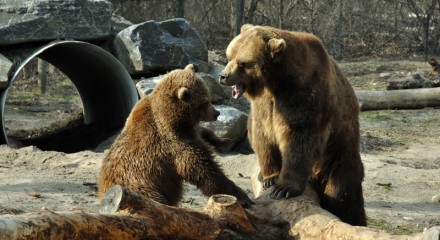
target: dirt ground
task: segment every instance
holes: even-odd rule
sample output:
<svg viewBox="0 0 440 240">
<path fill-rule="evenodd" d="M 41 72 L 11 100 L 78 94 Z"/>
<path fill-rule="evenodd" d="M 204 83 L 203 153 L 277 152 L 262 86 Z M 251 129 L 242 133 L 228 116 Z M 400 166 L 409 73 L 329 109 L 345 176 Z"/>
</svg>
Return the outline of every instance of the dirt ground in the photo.
<svg viewBox="0 0 440 240">
<path fill-rule="evenodd" d="M 360 116 L 361 132 L 361 153 L 365 168 L 364 194 L 369 226 L 382 229 L 393 234 L 405 234 L 421 231 L 425 228 L 440 225 L 440 202 L 431 199 L 440 195 L 440 108 L 427 108 L 416 110 L 386 110 L 362 112 Z M 83 151 L 71 154 L 49 151 L 43 151 L 31 146 L 17 148 L 1 145 L 0 150 L 0 214 L 14 214 L 35 211 L 45 207 L 53 211 L 68 211 L 72 209 L 81 209 L 88 212 L 96 212 L 98 205 L 96 197 L 96 183 L 103 153 L 98 151 Z M 395 79 L 417 73 L 434 80 L 437 76 L 431 73 L 427 63 L 417 60 L 390 60 L 374 59 L 340 64 L 355 89 L 385 89 L 385 79 Z M 61 101 L 58 97 L 48 101 L 36 96 L 30 101 L 17 96 L 17 101 L 8 101 L 5 114 L 5 124 L 7 131 L 14 132 L 38 128 L 63 119 L 69 112 L 78 107 L 78 101 Z M 228 176 L 251 195 L 250 175 L 257 159 L 255 154 L 229 154 L 216 156 Z M 207 199 L 194 187 L 187 185 L 185 194 L 181 206 L 194 207 L 205 205 Z M 100 150 L 108 148 L 108 144 L 100 146 Z M 11 97 L 20 95 L 11 93 Z"/>
</svg>

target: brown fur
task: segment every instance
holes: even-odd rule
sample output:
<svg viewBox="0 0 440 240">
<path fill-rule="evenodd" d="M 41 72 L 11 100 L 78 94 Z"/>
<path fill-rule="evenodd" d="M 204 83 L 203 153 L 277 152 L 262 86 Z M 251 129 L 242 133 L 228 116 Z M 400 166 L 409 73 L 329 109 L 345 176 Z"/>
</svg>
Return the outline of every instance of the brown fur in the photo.
<svg viewBox="0 0 440 240">
<path fill-rule="evenodd" d="M 437 77 L 440 77 L 440 63 L 434 58 L 432 58 L 428 60 L 428 62 L 431 66 L 432 73 L 437 75 Z M 431 79 L 431 87 L 440 87 L 440 79 L 438 78 L 434 78 L 436 79 Z"/>
<path fill-rule="evenodd" d="M 244 206 L 252 203 L 247 194 L 226 177 L 213 158 L 213 153 L 210 146 L 200 136 L 205 130 L 199 126 L 199 121 L 215 121 L 220 113 L 214 109 L 210 101 L 209 91 L 203 80 L 196 75 L 193 65 L 189 65 L 183 70 L 176 70 L 169 73 L 157 86 L 152 94 L 140 100 L 132 111 L 123 130 L 110 149 L 103 161 L 99 181 L 99 197 L 102 198 L 105 192 L 114 185 L 118 184 L 152 199 L 164 204 L 177 206 L 182 196 L 183 180 L 187 181 L 197 186 L 205 195 L 210 196 L 214 194 L 229 194 L 235 196 Z M 221 142 L 221 138 L 216 140 Z"/>
<path fill-rule="evenodd" d="M 432 58 L 428 60 L 428 62 L 431 66 L 432 72 L 438 74 L 439 74 L 439 71 L 440 65 L 436 59 L 434 58 Z"/>
<path fill-rule="evenodd" d="M 241 86 L 243 95 L 251 101 L 251 112 L 248 123 L 248 133 L 251 144 L 258 156 L 265 188 L 273 185 L 271 196 L 276 199 L 293 197 L 299 195 L 304 191 L 306 183 L 310 181 L 320 197 L 322 206 L 346 222 L 355 225 L 366 225 L 366 221 L 362 190 L 364 171 L 359 152 L 360 142 L 358 116 L 359 109 L 357 100 L 352 88 L 333 59 L 328 54 L 320 40 L 311 34 L 286 31 L 268 27 L 244 25 L 240 35 L 233 39 L 227 49 L 228 64 L 220 75 L 221 83 L 234 86 L 235 97 L 241 97 L 237 92 L 237 86 Z"/>
</svg>

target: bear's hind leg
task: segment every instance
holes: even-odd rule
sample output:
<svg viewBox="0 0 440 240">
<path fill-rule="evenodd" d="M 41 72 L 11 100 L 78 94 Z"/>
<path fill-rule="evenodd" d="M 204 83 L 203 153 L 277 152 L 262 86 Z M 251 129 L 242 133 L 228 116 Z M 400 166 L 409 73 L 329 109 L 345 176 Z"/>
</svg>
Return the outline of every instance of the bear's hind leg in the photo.
<svg viewBox="0 0 440 240">
<path fill-rule="evenodd" d="M 342 221 L 355 226 L 366 226 L 366 216 L 365 212 L 362 188 L 363 170 L 361 172 L 346 168 L 346 166 L 333 171 L 327 180 L 327 184 L 324 186 L 323 193 L 319 193 L 321 200 L 321 206 L 341 219 Z"/>
</svg>

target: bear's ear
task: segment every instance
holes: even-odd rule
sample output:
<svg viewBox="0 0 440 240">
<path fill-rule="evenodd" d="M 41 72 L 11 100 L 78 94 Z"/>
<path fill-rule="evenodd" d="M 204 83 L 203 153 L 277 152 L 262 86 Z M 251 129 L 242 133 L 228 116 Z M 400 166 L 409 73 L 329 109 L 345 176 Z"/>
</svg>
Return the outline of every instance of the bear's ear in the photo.
<svg viewBox="0 0 440 240">
<path fill-rule="evenodd" d="M 178 91 L 177 95 L 179 100 L 186 102 L 189 100 L 190 96 L 190 91 L 185 87 L 181 87 Z"/>
<path fill-rule="evenodd" d="M 240 32 L 241 33 L 242 33 L 248 30 L 254 26 L 251 24 L 245 24 L 243 25 L 242 26 Z"/>
<path fill-rule="evenodd" d="M 196 72 L 196 67 L 192 64 L 188 64 L 185 68 L 184 70 L 191 70 L 192 72 Z"/>
<path fill-rule="evenodd" d="M 436 59 L 434 58 L 432 58 L 428 60 L 428 63 L 432 66 L 436 66 L 438 63 Z"/>
<path fill-rule="evenodd" d="M 273 38 L 268 41 L 268 46 L 271 57 L 274 62 L 278 62 L 281 60 L 281 56 L 284 51 L 286 47 L 286 43 L 285 43 L 284 39 Z"/>
</svg>

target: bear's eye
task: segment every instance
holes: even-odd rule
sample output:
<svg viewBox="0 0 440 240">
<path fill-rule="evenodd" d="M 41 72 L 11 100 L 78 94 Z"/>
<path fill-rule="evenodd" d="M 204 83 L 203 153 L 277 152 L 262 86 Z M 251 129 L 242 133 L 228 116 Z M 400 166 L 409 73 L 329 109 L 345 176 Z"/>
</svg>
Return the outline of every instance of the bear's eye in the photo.
<svg viewBox="0 0 440 240">
<path fill-rule="evenodd" d="M 239 61 L 238 64 L 239 68 L 243 69 L 247 68 L 251 68 L 254 64 L 251 62 L 243 62 Z"/>
<path fill-rule="evenodd" d="M 238 64 L 239 68 L 242 68 L 243 69 L 247 67 L 247 64 L 244 62 L 239 61 Z"/>
</svg>

